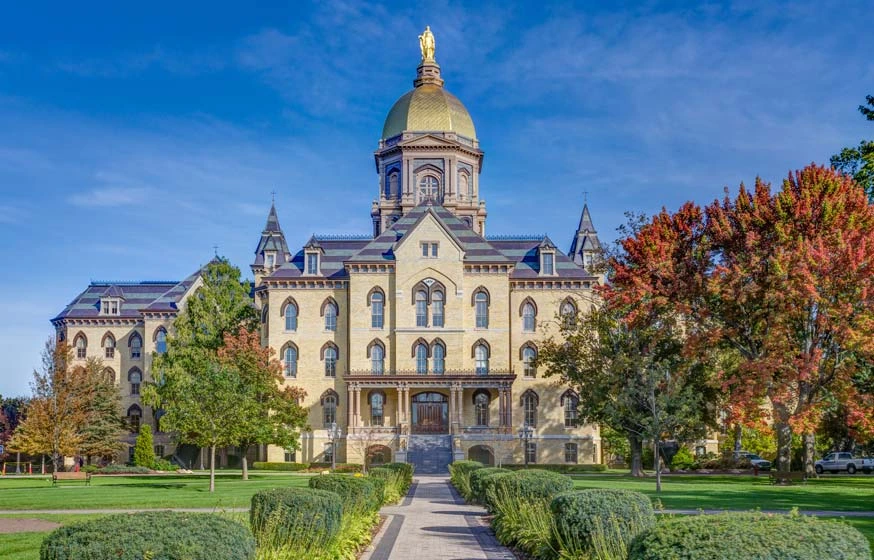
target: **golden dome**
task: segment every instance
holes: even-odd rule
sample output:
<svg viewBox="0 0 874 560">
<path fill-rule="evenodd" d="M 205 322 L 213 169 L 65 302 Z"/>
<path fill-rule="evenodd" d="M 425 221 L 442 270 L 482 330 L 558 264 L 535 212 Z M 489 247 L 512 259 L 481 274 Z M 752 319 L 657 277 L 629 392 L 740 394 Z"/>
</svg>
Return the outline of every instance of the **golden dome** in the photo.
<svg viewBox="0 0 874 560">
<path fill-rule="evenodd" d="M 387 139 L 407 131 L 424 132 L 441 131 L 453 131 L 472 140 L 476 138 L 475 128 L 470 115 L 459 99 L 447 91 L 440 85 L 432 83 L 424 83 L 405 94 L 394 104 L 387 116 L 381 138 Z"/>
</svg>

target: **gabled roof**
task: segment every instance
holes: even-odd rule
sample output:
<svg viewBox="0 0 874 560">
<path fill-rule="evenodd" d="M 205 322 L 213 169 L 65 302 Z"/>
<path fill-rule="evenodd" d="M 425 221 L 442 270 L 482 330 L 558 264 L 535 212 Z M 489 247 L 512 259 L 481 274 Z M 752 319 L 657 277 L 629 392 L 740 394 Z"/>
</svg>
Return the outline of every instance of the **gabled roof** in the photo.
<svg viewBox="0 0 874 560">
<path fill-rule="evenodd" d="M 124 299 L 124 293 L 122 289 L 117 285 L 113 284 L 113 285 L 109 286 L 102 295 L 104 297 L 117 298 Z"/>
<path fill-rule="evenodd" d="M 118 316 L 112 317 L 131 318 L 141 318 L 141 312 L 148 307 L 156 300 L 179 284 L 178 282 L 148 281 L 138 282 L 112 283 L 102 282 L 93 282 L 69 304 L 52 321 L 70 318 L 100 318 L 100 300 L 109 289 L 118 284 L 123 284 L 125 297 Z"/>
</svg>

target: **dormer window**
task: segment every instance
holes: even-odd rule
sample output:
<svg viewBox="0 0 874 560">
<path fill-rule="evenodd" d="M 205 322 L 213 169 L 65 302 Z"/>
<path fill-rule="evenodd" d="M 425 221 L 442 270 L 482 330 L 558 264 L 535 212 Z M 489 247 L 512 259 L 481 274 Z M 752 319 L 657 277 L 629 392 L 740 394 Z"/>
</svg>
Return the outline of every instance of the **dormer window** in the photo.
<svg viewBox="0 0 874 560">
<path fill-rule="evenodd" d="M 111 315 L 115 316 L 119 315 L 121 303 L 120 300 L 113 298 L 103 298 L 101 301 L 101 314 L 106 315 Z"/>
<path fill-rule="evenodd" d="M 306 273 L 310 275 L 317 275 L 319 272 L 319 256 L 318 252 L 306 252 Z"/>
<path fill-rule="evenodd" d="M 275 254 L 271 252 L 272 253 L 266 253 L 265 256 L 265 267 L 269 269 L 272 269 L 275 265 Z"/>
</svg>

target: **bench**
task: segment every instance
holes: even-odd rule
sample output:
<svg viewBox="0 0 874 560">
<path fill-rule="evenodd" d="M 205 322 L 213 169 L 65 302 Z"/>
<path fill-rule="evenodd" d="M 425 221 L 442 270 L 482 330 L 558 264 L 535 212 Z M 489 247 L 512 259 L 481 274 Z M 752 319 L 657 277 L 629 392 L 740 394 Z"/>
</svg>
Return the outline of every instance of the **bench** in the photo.
<svg viewBox="0 0 874 560">
<path fill-rule="evenodd" d="M 791 484 L 795 482 L 799 482 L 806 483 L 807 479 L 807 476 L 805 472 L 789 472 L 783 473 L 775 471 L 771 471 L 769 474 L 769 480 L 772 484 L 783 483 Z"/>
<path fill-rule="evenodd" d="M 90 483 L 91 479 L 91 473 L 85 472 L 67 472 L 63 471 L 61 472 L 56 472 L 52 474 L 52 482 L 54 487 L 59 481 L 68 480 L 84 480 L 87 487 Z"/>
</svg>

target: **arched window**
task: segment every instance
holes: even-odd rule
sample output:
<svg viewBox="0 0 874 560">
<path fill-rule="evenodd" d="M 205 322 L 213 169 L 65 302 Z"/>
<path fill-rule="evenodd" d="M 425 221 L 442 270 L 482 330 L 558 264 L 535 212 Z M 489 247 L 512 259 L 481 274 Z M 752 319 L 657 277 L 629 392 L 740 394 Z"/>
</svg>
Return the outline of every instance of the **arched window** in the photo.
<svg viewBox="0 0 874 560">
<path fill-rule="evenodd" d="M 478 290 L 474 296 L 475 316 L 476 322 L 475 324 L 476 328 L 488 328 L 489 324 L 489 298 L 488 293 L 483 290 Z"/>
<path fill-rule="evenodd" d="M 426 175 L 419 180 L 419 201 L 439 201 L 439 181 L 436 176 Z"/>
<path fill-rule="evenodd" d="M 466 197 L 473 198 L 468 191 L 469 179 L 467 173 L 461 173 L 459 176 L 459 180 L 458 191 L 462 198 Z"/>
<path fill-rule="evenodd" d="M 569 299 L 563 302 L 560 309 L 560 313 L 563 324 L 566 328 L 571 328 L 575 325 L 576 321 L 577 309 L 575 304 Z"/>
<path fill-rule="evenodd" d="M 141 421 L 142 413 L 142 409 L 138 405 L 134 404 L 128 408 L 127 413 L 128 420 L 131 432 L 135 433 L 139 432 Z"/>
<path fill-rule="evenodd" d="M 284 373 L 286 377 L 296 377 L 298 365 L 298 349 L 293 345 L 289 344 L 284 350 L 283 355 Z"/>
<path fill-rule="evenodd" d="M 433 365 L 433 373 L 438 374 L 443 374 L 445 370 L 445 346 L 439 342 L 434 344 L 432 349 Z"/>
<path fill-rule="evenodd" d="M 384 415 L 385 395 L 380 391 L 372 391 L 369 396 L 371 411 L 371 426 L 383 426 L 384 422 Z"/>
<path fill-rule="evenodd" d="M 296 331 L 298 326 L 298 309 L 297 305 L 293 302 L 288 302 L 284 310 L 285 328 L 286 331 Z"/>
<path fill-rule="evenodd" d="M 523 331 L 526 332 L 534 332 L 536 327 L 536 310 L 534 304 L 527 302 L 523 305 L 522 309 Z"/>
<path fill-rule="evenodd" d="M 131 359 L 138 359 L 141 357 L 142 347 L 142 339 L 138 333 L 134 333 L 129 336 L 129 346 L 131 354 Z"/>
<path fill-rule="evenodd" d="M 114 338 L 111 334 L 107 333 L 103 340 L 103 345 L 106 359 L 113 359 L 114 357 L 116 342 Z"/>
<path fill-rule="evenodd" d="M 129 372 L 128 377 L 130 384 L 131 388 L 130 395 L 140 395 L 140 388 L 142 380 L 142 375 L 141 371 L 137 368 L 132 368 Z"/>
<path fill-rule="evenodd" d="M 476 345 L 474 352 L 475 354 L 475 370 L 477 374 L 489 374 L 489 348 L 484 344 L 481 343 Z"/>
<path fill-rule="evenodd" d="M 523 375 L 526 377 L 536 377 L 536 369 L 534 365 L 534 361 L 536 357 L 536 350 L 532 345 L 528 344 L 522 348 L 521 355 L 523 366 Z"/>
<path fill-rule="evenodd" d="M 80 333 L 80 334 L 76 336 L 74 343 L 76 350 L 76 357 L 79 359 L 85 359 L 87 356 L 87 340 L 84 335 Z"/>
<path fill-rule="evenodd" d="M 524 423 L 533 428 L 536 428 L 537 424 L 537 411 L 539 403 L 539 397 L 535 392 L 529 389 L 523 393 L 521 400 L 522 408 L 523 406 Z"/>
<path fill-rule="evenodd" d="M 338 310 L 337 305 L 332 301 L 330 301 L 325 304 L 324 308 L 325 328 L 326 331 L 337 331 L 337 320 Z"/>
<path fill-rule="evenodd" d="M 475 412 L 476 426 L 489 426 L 489 407 L 491 399 L 490 393 L 486 390 L 479 390 L 475 391 L 473 399 Z"/>
<path fill-rule="evenodd" d="M 416 347 L 415 351 L 416 361 L 416 372 L 419 374 L 428 374 L 428 350 L 427 346 L 423 343 L 419 343 Z"/>
<path fill-rule="evenodd" d="M 568 390 L 562 395 L 561 399 L 564 410 L 564 423 L 566 428 L 574 428 L 578 426 L 578 414 L 579 398 L 575 392 Z"/>
<path fill-rule="evenodd" d="M 385 352 L 382 346 L 376 343 L 370 350 L 371 356 L 371 372 L 376 375 L 382 375 L 384 372 L 384 358 Z"/>
<path fill-rule="evenodd" d="M 428 327 L 428 310 L 427 293 L 423 290 L 418 290 L 415 295 L 416 327 Z"/>
<path fill-rule="evenodd" d="M 396 171 L 389 174 L 388 189 L 388 197 L 398 197 L 399 193 L 399 175 Z"/>
<path fill-rule="evenodd" d="M 337 410 L 339 399 L 337 393 L 332 390 L 328 390 L 321 396 L 321 403 L 323 410 L 323 424 L 325 428 L 328 428 L 337 421 Z"/>
<path fill-rule="evenodd" d="M 167 349 L 167 335 L 166 331 L 161 327 L 156 333 L 155 339 L 156 347 L 156 351 L 158 354 L 162 354 L 166 353 Z"/>
<path fill-rule="evenodd" d="M 444 296 L 442 291 L 432 291 L 432 322 L 434 327 L 444 327 Z"/>
<path fill-rule="evenodd" d="M 384 325 L 384 297 L 382 293 L 375 290 L 371 295 L 370 299 L 371 313 L 371 324 L 372 328 L 377 328 L 382 329 Z"/>
<path fill-rule="evenodd" d="M 330 377 L 336 377 L 336 369 L 338 357 L 338 351 L 333 345 L 329 345 L 323 349 L 324 362 L 325 376 Z"/>
<path fill-rule="evenodd" d="M 103 371 L 103 375 L 105 382 L 109 383 L 114 385 L 116 380 L 116 375 L 114 370 L 110 367 L 106 367 Z"/>
</svg>

